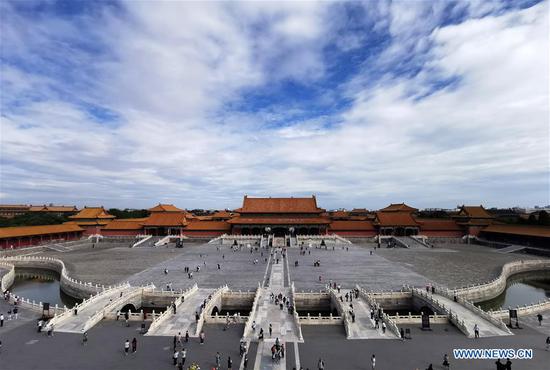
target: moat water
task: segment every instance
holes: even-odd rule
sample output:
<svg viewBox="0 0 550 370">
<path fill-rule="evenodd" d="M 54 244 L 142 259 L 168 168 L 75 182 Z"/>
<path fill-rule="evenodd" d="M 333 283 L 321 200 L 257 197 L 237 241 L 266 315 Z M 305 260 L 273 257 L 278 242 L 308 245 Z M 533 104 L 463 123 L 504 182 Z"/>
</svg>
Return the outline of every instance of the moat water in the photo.
<svg viewBox="0 0 550 370">
<path fill-rule="evenodd" d="M 62 307 L 64 305 L 70 308 L 81 301 L 67 295 L 60 289 L 59 276 L 54 272 L 46 270 L 40 270 L 34 269 L 30 270 L 22 269 L 17 269 L 14 283 L 10 289 L 15 294 L 24 298 L 36 301 L 36 303 L 41 302 L 48 302 L 52 306 L 58 305 Z"/>
<path fill-rule="evenodd" d="M 496 310 L 514 308 L 518 306 L 529 305 L 550 298 L 550 273 L 527 273 L 514 276 L 508 280 L 506 290 L 498 296 L 490 300 L 477 303 L 478 306 L 485 310 Z"/>
</svg>

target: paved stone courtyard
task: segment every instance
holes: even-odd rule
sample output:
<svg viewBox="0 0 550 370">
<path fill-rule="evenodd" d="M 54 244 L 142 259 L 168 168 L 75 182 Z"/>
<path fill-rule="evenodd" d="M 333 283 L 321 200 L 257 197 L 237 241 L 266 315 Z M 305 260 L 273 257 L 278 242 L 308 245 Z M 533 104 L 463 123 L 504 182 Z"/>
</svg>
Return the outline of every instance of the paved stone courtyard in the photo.
<svg viewBox="0 0 550 370">
<path fill-rule="evenodd" d="M 510 261 L 537 257 L 513 254 L 505 255 L 487 247 L 450 244 L 432 249 L 374 249 L 374 243 L 323 249 L 313 248 L 303 256 L 298 249 L 288 249 L 288 264 L 282 263 L 274 270 L 265 261 L 271 251 L 264 249 L 250 252 L 246 247 L 236 251 L 218 244 L 188 243 L 184 247 L 128 248 L 127 243 L 100 243 L 95 249 L 88 245 L 73 251 L 60 252 L 47 250 L 32 255 L 58 257 L 65 262 L 71 275 L 82 280 L 105 284 L 127 281 L 134 285 L 153 283 L 160 289 L 171 283 L 173 289 L 186 289 L 196 283 L 200 288 L 213 289 L 226 284 L 233 290 L 255 290 L 260 282 L 273 280 L 277 291 L 288 291 L 289 282 L 294 282 L 297 292 L 323 289 L 330 279 L 349 289 L 358 284 L 366 289 L 379 290 L 399 289 L 403 284 L 424 285 L 428 280 L 453 287 L 485 281 L 498 275 L 503 264 Z M 275 368 L 291 369 L 299 364 L 305 369 L 317 369 L 317 362 L 320 357 L 325 361 L 325 369 L 346 370 L 370 368 L 369 357 L 375 353 L 377 358 L 377 369 L 425 369 L 432 362 L 435 369 L 442 369 L 441 362 L 444 353 L 451 353 L 453 348 L 534 348 L 534 360 L 514 361 L 514 369 L 543 369 L 550 360 L 550 352 L 544 351 L 544 340 L 550 333 L 550 313 L 544 312 L 546 320 L 540 328 L 533 317 L 525 318 L 522 330 L 514 330 L 514 336 L 484 338 L 477 340 L 468 339 L 452 325 L 432 325 L 432 331 L 424 332 L 414 325 L 409 326 L 413 339 L 408 341 L 367 339 L 347 340 L 343 325 L 302 325 L 303 343 L 287 342 L 285 362 Z M 104 321 L 90 330 L 89 346 L 82 347 L 79 334 L 57 333 L 52 338 L 36 333 L 36 314 L 22 309 L 19 320 L 6 321 L 0 332 L 0 361 L 2 369 L 153 369 L 172 368 L 172 337 L 143 336 L 138 333 L 139 322 L 132 322 L 129 329 L 114 321 Z M 196 360 L 204 370 L 213 368 L 217 350 L 222 354 L 222 369 L 227 369 L 227 355 L 233 358 L 233 369 L 240 369 L 239 342 L 245 327 L 240 324 L 230 325 L 229 330 L 222 330 L 223 325 L 206 324 L 204 328 L 206 335 L 206 345 L 200 345 L 195 337 L 187 346 L 187 365 Z M 269 348 L 252 340 L 249 344 L 248 369 L 272 369 L 269 359 Z M 452 369 L 494 369 L 494 361 L 476 361 L 452 360 Z M 138 353 L 125 357 L 122 350 L 124 339 L 138 338 Z M 187 265 L 194 272 L 191 280 L 183 270 Z M 257 316 L 259 326 L 266 326 L 269 318 L 261 319 Z M 8 307 L 2 299 L 0 311 L 5 313 Z M 313 267 L 314 261 L 320 261 L 321 267 Z M 62 350 L 63 356 L 49 356 Z"/>
</svg>

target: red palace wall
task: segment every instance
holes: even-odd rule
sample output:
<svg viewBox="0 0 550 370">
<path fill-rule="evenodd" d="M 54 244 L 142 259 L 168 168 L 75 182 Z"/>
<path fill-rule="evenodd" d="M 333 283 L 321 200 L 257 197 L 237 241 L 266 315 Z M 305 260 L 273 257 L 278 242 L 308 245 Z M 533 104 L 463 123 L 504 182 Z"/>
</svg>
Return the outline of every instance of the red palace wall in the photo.
<svg viewBox="0 0 550 370">
<path fill-rule="evenodd" d="M 185 229 L 183 233 L 185 236 L 194 237 L 215 237 L 223 235 L 226 232 L 220 231 L 185 231 Z"/>
<path fill-rule="evenodd" d="M 144 233 L 143 232 L 142 230 L 101 230 L 100 234 L 104 236 L 136 236 Z"/>
<path fill-rule="evenodd" d="M 47 235 L 43 235 L 42 239 L 38 236 L 4 239 L 0 240 L 0 248 L 5 249 L 10 248 L 13 244 L 13 248 L 19 248 L 38 245 L 47 243 L 51 241 L 61 241 L 59 240 L 67 241 L 80 239 L 81 235 L 78 233 L 70 232 L 72 233 L 64 233 Z"/>
<path fill-rule="evenodd" d="M 423 230 L 418 234 L 423 235 L 429 237 L 441 237 L 456 238 L 460 238 L 464 236 L 464 232 L 460 231 L 454 231 L 434 230 Z"/>
<path fill-rule="evenodd" d="M 332 230 L 328 232 L 330 233 L 328 234 L 335 234 L 344 237 L 348 236 L 349 237 L 373 237 L 377 235 L 377 232 L 373 230 L 374 231 L 342 231 Z"/>
</svg>

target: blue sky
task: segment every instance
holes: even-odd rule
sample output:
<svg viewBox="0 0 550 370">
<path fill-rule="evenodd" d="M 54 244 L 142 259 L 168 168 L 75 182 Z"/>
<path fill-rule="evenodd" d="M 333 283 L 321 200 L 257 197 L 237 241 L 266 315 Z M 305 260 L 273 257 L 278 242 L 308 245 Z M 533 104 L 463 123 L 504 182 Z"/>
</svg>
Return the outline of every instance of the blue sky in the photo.
<svg viewBox="0 0 550 370">
<path fill-rule="evenodd" d="M 377 208 L 402 200 L 416 207 L 453 207 L 462 203 L 492 206 L 528 206 L 549 204 L 549 38 L 547 1 L 471 1 L 267 2 L 231 2 L 5 1 L 1 3 L 1 136 L 0 203 L 54 203 L 116 207 L 147 207 L 163 201 L 187 208 L 231 208 L 240 206 L 244 194 L 262 196 L 316 196 L 323 208 Z"/>
</svg>

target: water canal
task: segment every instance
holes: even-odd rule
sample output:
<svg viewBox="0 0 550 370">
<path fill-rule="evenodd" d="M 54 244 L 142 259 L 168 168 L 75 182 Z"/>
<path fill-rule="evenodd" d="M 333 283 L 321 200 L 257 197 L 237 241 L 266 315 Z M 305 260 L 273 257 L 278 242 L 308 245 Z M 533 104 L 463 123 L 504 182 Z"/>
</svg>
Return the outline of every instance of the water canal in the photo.
<svg viewBox="0 0 550 370">
<path fill-rule="evenodd" d="M 14 283 L 10 289 L 15 295 L 39 302 L 47 302 L 53 306 L 57 305 L 62 306 L 64 305 L 70 308 L 81 301 L 66 294 L 60 289 L 59 275 L 53 271 L 36 269 L 21 269 L 17 268 Z"/>
<path fill-rule="evenodd" d="M 506 290 L 498 296 L 490 300 L 477 303 L 479 307 L 485 310 L 496 310 L 514 308 L 518 306 L 529 305 L 543 300 L 550 299 L 550 272 L 542 272 L 532 273 L 528 273 L 515 275 L 508 279 Z"/>
</svg>

